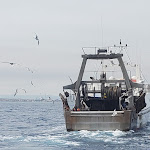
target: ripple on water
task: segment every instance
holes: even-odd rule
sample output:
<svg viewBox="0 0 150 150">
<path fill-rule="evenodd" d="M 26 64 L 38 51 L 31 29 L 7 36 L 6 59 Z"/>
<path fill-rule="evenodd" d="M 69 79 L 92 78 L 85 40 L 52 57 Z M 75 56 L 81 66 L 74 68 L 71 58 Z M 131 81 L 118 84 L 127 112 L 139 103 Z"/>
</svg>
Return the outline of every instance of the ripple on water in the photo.
<svg viewBox="0 0 150 150">
<path fill-rule="evenodd" d="M 58 105 L 46 102 L 31 102 L 33 103 L 25 102 L 16 102 L 8 103 L 4 102 L 0 104 L 0 126 L 1 124 L 0 131 L 0 149 L 4 150 L 8 149 L 15 150 L 30 150 L 34 149 L 38 150 L 61 149 L 61 150 L 66 149 L 84 149 L 88 150 L 95 149 L 105 149 L 109 150 L 116 149 L 120 150 L 121 149 L 126 149 L 131 150 L 137 147 L 140 149 L 145 150 L 149 148 L 150 142 L 150 122 L 143 130 L 133 131 L 131 130 L 127 132 L 119 131 L 120 130 L 112 131 L 85 131 L 87 130 L 68 132 L 66 131 L 65 124 L 64 120 L 62 107 L 62 103 L 60 102 L 54 103 Z"/>
</svg>

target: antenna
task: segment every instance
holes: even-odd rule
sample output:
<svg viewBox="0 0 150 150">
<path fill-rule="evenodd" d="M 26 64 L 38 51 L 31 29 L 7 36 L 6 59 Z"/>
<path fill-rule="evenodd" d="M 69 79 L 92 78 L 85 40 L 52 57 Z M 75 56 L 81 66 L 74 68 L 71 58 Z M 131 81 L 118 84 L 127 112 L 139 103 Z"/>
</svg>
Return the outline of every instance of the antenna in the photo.
<svg viewBox="0 0 150 150">
<path fill-rule="evenodd" d="M 122 51 L 127 49 L 128 46 L 129 48 L 128 44 L 123 44 L 122 46 L 122 40 L 120 38 L 120 41 L 118 45 L 114 44 L 113 46 L 109 46 L 108 49 L 111 54 L 112 52 L 111 47 L 113 49 L 114 48 L 119 50 L 119 53 L 123 52 Z"/>
<path fill-rule="evenodd" d="M 70 76 L 68 76 L 72 84 L 73 84 L 73 82 Z"/>
<path fill-rule="evenodd" d="M 103 46 L 103 26 L 102 19 L 102 15 L 101 17 L 101 31 L 102 33 L 101 34 L 102 38 L 101 36 L 102 40 L 102 48 Z"/>
<path fill-rule="evenodd" d="M 85 53 L 84 48 L 82 46 L 82 50 L 85 55 Z"/>
</svg>

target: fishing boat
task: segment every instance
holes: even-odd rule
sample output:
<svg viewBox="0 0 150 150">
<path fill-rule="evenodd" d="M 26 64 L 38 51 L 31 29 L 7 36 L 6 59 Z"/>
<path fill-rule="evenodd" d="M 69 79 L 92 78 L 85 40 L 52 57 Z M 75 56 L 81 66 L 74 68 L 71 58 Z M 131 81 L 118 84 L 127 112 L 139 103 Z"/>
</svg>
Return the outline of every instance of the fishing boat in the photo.
<svg viewBox="0 0 150 150">
<path fill-rule="evenodd" d="M 123 131 L 133 130 L 141 127 L 143 123 L 143 116 L 149 112 L 150 110 L 147 106 L 145 98 L 146 96 L 146 85 L 139 74 L 140 71 L 136 71 L 136 76 L 129 75 L 130 72 L 125 68 L 128 63 L 123 62 L 123 49 L 128 47 L 127 45 L 123 46 L 122 45 L 116 46 L 114 44 L 113 49 L 120 49 L 113 51 L 111 47 L 105 48 L 93 48 L 95 49 L 93 54 L 88 54 L 84 52 L 82 56 L 82 62 L 79 74 L 76 82 L 66 86 L 63 86 L 64 93 L 59 95 L 63 103 L 63 107 L 66 126 L 67 131 L 73 131 L 86 130 L 90 131 L 101 130 L 115 130 L 117 129 Z M 86 66 L 88 61 L 97 61 L 102 69 L 96 72 L 96 77 L 90 76 L 85 81 L 83 78 Z M 121 70 L 118 72 L 122 74 L 121 78 L 112 76 L 109 77 L 110 71 L 106 71 L 106 68 L 109 68 L 109 64 L 111 70 L 115 65 Z M 73 91 L 75 102 L 75 106 L 71 109 L 68 103 L 68 100 L 70 96 L 69 90 Z M 134 65 L 134 67 L 138 68 L 138 65 Z"/>
</svg>

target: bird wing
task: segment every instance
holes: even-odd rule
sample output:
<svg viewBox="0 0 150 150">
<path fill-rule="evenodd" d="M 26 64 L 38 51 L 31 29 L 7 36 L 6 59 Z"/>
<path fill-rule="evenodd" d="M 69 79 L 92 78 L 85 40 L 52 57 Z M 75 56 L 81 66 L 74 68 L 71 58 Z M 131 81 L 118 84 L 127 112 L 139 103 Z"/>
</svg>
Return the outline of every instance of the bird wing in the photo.
<svg viewBox="0 0 150 150">
<path fill-rule="evenodd" d="M 0 62 L 3 63 L 7 63 L 11 65 L 21 65 L 13 62 Z"/>
<path fill-rule="evenodd" d="M 38 36 L 36 34 L 35 39 L 38 40 Z"/>
<path fill-rule="evenodd" d="M 14 95 L 15 97 L 18 92 L 18 90 L 17 88 Z"/>
<path fill-rule="evenodd" d="M 26 90 L 25 89 L 21 89 L 25 92 L 26 94 Z"/>
<path fill-rule="evenodd" d="M 0 62 L 3 63 L 13 64 L 17 64 L 16 63 L 10 62 Z"/>
<path fill-rule="evenodd" d="M 113 112 L 114 113 L 110 116 L 116 116 L 117 114 L 116 108 Z"/>
<path fill-rule="evenodd" d="M 31 85 L 35 86 L 34 85 L 33 82 L 31 80 Z"/>
<path fill-rule="evenodd" d="M 3 63 L 11 63 L 9 62 L 0 62 Z"/>
<path fill-rule="evenodd" d="M 26 69 L 32 73 L 34 72 L 29 68 L 27 67 L 24 68 L 28 68 Z"/>
</svg>

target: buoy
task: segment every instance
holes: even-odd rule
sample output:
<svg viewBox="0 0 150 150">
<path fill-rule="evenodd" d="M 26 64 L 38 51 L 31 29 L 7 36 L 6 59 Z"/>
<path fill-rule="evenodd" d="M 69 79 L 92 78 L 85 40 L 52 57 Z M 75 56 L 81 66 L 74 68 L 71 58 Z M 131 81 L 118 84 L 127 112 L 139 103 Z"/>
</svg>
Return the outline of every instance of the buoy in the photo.
<svg viewBox="0 0 150 150">
<path fill-rule="evenodd" d="M 132 76 L 131 79 L 132 82 L 136 82 L 136 78 L 138 78 L 136 76 Z"/>
</svg>

